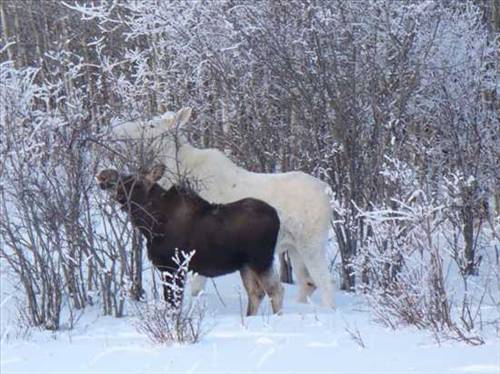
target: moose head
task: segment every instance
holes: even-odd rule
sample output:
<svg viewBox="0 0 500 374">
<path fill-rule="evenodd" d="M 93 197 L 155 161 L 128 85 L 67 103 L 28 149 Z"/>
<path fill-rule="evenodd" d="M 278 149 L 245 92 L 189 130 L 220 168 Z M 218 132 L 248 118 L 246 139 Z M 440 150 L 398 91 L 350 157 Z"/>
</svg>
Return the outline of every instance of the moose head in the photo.
<svg viewBox="0 0 500 374">
<path fill-rule="evenodd" d="M 114 169 L 106 169 L 99 172 L 96 176 L 97 183 L 101 189 L 115 192 L 113 198 L 120 203 L 124 207 L 131 203 L 131 202 L 137 205 L 144 205 L 146 202 L 152 188 L 155 184 L 164 174 L 166 167 L 162 164 L 158 164 L 153 167 L 144 174 L 130 175 L 120 173 Z"/>
</svg>

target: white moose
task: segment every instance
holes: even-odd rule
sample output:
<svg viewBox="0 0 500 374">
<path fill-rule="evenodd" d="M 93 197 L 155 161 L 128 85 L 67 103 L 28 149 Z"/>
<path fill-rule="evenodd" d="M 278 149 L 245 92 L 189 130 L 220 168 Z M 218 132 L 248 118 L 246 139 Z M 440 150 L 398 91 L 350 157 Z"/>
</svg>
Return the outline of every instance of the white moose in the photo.
<svg viewBox="0 0 500 374">
<path fill-rule="evenodd" d="M 176 112 L 168 112 L 148 122 L 129 122 L 113 128 L 114 136 L 118 139 L 161 139 L 161 157 L 168 170 L 176 170 L 182 175 L 187 175 L 201 182 L 202 187 L 199 193 L 204 199 L 217 203 L 226 203 L 249 197 L 257 198 L 266 202 L 277 209 L 281 223 L 281 229 L 275 253 L 288 251 L 299 287 L 298 302 L 306 302 L 317 286 L 321 293 L 322 306 L 334 308 L 333 293 L 333 283 L 328 269 L 325 249 L 331 217 L 329 186 L 317 178 L 302 172 L 292 172 L 269 174 L 250 172 L 236 165 L 218 149 L 198 149 L 191 145 L 184 136 L 177 131 L 191 118 L 191 108 L 184 108 Z M 203 289 L 207 278 L 197 276 L 192 285 L 192 293 L 196 295 Z M 167 189 L 172 182 L 165 177 L 159 183 Z"/>
</svg>

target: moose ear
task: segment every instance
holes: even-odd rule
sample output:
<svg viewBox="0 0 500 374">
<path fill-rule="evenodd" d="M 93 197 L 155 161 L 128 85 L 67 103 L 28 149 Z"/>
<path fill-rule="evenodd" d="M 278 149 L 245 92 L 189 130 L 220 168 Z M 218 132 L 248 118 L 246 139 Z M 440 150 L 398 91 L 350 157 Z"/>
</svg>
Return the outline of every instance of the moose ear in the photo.
<svg viewBox="0 0 500 374">
<path fill-rule="evenodd" d="M 153 183 L 158 181 L 164 175 L 166 168 L 167 167 L 163 164 L 157 164 L 149 170 L 150 171 L 146 174 L 146 178 Z"/>
<path fill-rule="evenodd" d="M 169 112 L 171 111 L 163 113 L 158 121 L 160 122 L 162 127 L 166 129 L 170 129 L 171 127 L 175 125 L 176 121 L 176 113 L 174 112 Z"/>
<path fill-rule="evenodd" d="M 179 128 L 183 126 L 187 123 L 191 116 L 192 108 L 188 107 L 184 107 L 177 112 L 167 112 L 162 115 L 160 119 L 161 123 L 164 128 L 169 129 L 175 127 Z"/>
<path fill-rule="evenodd" d="M 189 120 L 191 116 L 192 112 L 192 108 L 190 107 L 184 107 L 178 111 L 175 118 L 175 122 L 177 127 L 180 128 L 186 124 Z"/>
</svg>

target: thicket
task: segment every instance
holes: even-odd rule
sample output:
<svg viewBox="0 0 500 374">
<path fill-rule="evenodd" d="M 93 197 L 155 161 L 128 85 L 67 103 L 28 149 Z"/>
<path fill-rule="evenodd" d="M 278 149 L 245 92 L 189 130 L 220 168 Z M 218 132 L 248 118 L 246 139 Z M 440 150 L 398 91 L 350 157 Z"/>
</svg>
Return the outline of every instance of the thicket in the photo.
<svg viewBox="0 0 500 374">
<path fill-rule="evenodd" d="M 497 1 L 331 1 L 299 0 L 250 2 L 234 0 L 200 2 L 147 0 L 113 2 L 1 1 L 0 96 L 1 258 L 22 288 L 31 323 L 53 329 L 61 327 L 61 309 L 79 310 L 98 301 L 106 314 L 123 315 L 126 297 L 142 298 L 142 239 L 123 221 L 123 217 L 97 193 L 93 181 L 96 170 L 116 156 L 106 136 L 110 125 L 125 121 L 149 119 L 168 110 L 189 106 L 195 109 L 188 136 L 200 147 L 218 147 L 246 169 L 261 172 L 305 171 L 329 183 L 335 193 L 333 230 L 340 257 L 340 288 L 365 292 L 375 307 L 392 313 L 392 324 L 409 323 L 468 336 L 481 318 L 480 305 L 487 299 L 498 309 L 499 260 L 498 249 L 499 158 L 498 93 L 500 7 Z"/>
</svg>

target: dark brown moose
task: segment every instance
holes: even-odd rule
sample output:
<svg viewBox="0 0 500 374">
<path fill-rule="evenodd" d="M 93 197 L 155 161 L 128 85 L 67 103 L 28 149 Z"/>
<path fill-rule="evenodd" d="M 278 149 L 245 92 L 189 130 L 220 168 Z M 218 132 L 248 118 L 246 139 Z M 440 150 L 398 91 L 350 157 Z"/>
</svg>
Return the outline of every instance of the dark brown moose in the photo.
<svg viewBox="0 0 500 374">
<path fill-rule="evenodd" d="M 220 276 L 239 270 L 245 288 L 249 298 L 247 315 L 255 315 L 266 292 L 270 298 L 274 314 L 281 312 L 283 297 L 283 289 L 273 268 L 274 252 L 280 226 L 278 214 L 274 208 L 260 200 L 248 198 L 227 204 L 211 204 L 189 189 L 174 185 L 167 191 L 157 183 L 165 171 L 165 165 L 157 165 L 144 175 L 124 175 L 113 169 L 107 169 L 99 172 L 96 178 L 98 185 L 103 189 L 112 191 L 114 198 L 130 216 L 133 225 L 139 229 L 146 239 L 148 256 L 154 265 L 170 279 L 179 266 L 173 259 L 176 251 L 195 251 L 189 263 L 189 270 L 208 277 Z M 166 301 L 172 303 L 173 297 L 168 288 L 164 285 L 164 294 Z M 184 278 L 179 288 L 183 288 Z"/>
</svg>

